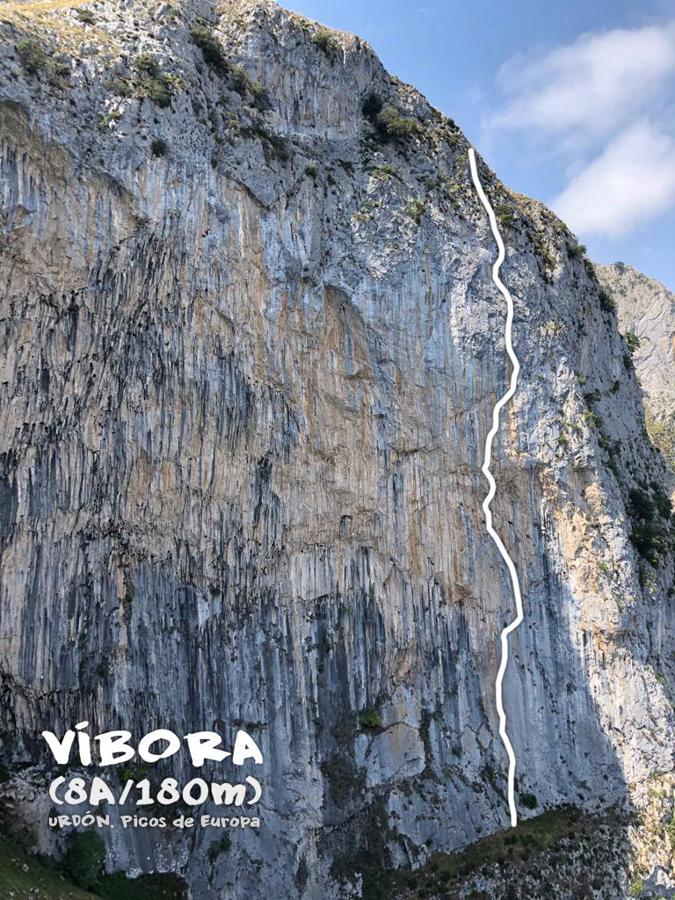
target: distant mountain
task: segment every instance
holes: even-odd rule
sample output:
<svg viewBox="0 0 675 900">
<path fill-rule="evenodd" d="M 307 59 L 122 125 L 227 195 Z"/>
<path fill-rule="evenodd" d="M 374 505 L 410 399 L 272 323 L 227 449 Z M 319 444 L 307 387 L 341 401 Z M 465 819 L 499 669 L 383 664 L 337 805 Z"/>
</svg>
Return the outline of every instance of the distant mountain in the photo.
<svg viewBox="0 0 675 900">
<path fill-rule="evenodd" d="M 664 453 L 671 467 L 675 470 L 675 294 L 661 283 L 646 276 L 631 266 L 618 262 L 611 265 L 599 265 L 595 267 L 599 280 L 616 303 L 620 329 L 625 334 L 635 334 L 640 342 L 633 356 L 638 376 L 644 390 L 648 429 L 654 442 Z"/>
</svg>

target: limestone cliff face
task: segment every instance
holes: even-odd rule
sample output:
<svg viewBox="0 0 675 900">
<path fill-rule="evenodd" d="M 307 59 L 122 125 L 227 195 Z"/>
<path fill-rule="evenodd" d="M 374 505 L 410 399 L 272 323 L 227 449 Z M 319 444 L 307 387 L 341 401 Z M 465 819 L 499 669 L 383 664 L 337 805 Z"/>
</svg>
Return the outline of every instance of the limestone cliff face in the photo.
<svg viewBox="0 0 675 900">
<path fill-rule="evenodd" d="M 622 263 L 595 267 L 600 282 L 616 303 L 621 332 L 634 334 L 640 341 L 634 352 L 634 360 L 639 379 L 645 393 L 645 403 L 650 418 L 649 429 L 655 442 L 660 446 L 671 466 L 675 470 L 675 295 L 661 283 Z"/>
<path fill-rule="evenodd" d="M 494 242 L 469 177 L 465 138 L 415 91 L 388 75 L 362 40 L 326 31 L 265 1 L 222 4 L 2 4 L 0 29 L 2 372 L 0 381 L 1 613 L 2 726 L 10 767 L 36 763 L 40 731 L 89 720 L 94 731 L 123 726 L 138 735 L 160 725 L 180 731 L 247 728 L 264 750 L 262 829 L 236 835 L 227 854 L 206 853 L 219 832 L 108 831 L 110 869 L 180 871 L 196 898 L 359 896 L 367 860 L 382 867 L 419 866 L 436 850 L 452 850 L 507 825 L 504 755 L 493 702 L 500 630 L 513 613 L 507 575 L 485 530 L 481 508 L 486 487 L 480 469 L 492 408 L 507 382 L 503 304 L 490 279 Z M 629 492 L 665 482 L 664 464 L 645 437 L 639 390 L 615 318 L 569 232 L 550 212 L 506 190 L 481 162 L 481 177 L 500 217 L 508 250 L 503 276 L 516 301 L 515 347 L 522 364 L 522 383 L 495 445 L 495 523 L 520 570 L 526 620 L 514 637 L 505 694 L 520 789 L 545 806 L 603 807 L 672 766 L 672 549 L 660 511 L 658 547 L 634 543 L 641 521 Z M 10 787 L 39 829 L 41 847 L 53 851 L 56 837 L 45 828 L 44 774 L 15 768 Z"/>
</svg>

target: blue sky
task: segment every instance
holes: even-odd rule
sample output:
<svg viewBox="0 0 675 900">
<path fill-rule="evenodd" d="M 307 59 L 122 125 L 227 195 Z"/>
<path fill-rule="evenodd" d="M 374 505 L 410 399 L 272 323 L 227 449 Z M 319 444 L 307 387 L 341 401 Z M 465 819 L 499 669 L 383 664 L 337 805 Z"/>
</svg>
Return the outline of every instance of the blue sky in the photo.
<svg viewBox="0 0 675 900">
<path fill-rule="evenodd" d="M 675 0 L 511 0 L 502 4 L 489 0 L 285 0 L 284 5 L 333 27 L 356 33 L 368 40 L 389 70 L 422 91 L 434 105 L 453 118 L 507 185 L 547 203 L 557 211 L 588 248 L 590 257 L 599 262 L 622 260 L 675 288 Z"/>
</svg>

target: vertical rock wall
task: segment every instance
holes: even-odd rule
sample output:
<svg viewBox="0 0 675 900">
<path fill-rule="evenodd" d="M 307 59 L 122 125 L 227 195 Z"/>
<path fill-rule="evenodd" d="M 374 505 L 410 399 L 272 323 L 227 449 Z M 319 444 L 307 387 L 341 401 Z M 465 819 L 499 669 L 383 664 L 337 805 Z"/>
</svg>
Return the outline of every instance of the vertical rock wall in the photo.
<svg viewBox="0 0 675 900">
<path fill-rule="evenodd" d="M 71 104 L 7 55 L 0 128 L 2 201 L 0 434 L 2 726 L 14 763 L 35 762 L 41 731 L 87 720 L 93 729 L 250 731 L 265 754 L 260 834 L 238 833 L 226 858 L 207 855 L 211 834 L 111 833 L 109 865 L 129 871 L 180 866 L 197 897 L 292 896 L 344 895 L 355 885 L 364 848 L 386 866 L 417 863 L 433 849 L 453 849 L 506 825 L 505 762 L 493 704 L 499 633 L 512 611 L 508 580 L 482 522 L 482 451 L 493 404 L 508 376 L 502 338 L 504 311 L 488 274 L 495 249 L 468 176 L 465 139 L 418 95 L 389 77 L 359 39 L 337 36 L 327 50 L 316 42 L 314 27 L 268 4 L 239 3 L 220 19 L 214 33 L 267 92 L 271 108 L 260 114 L 207 66 L 184 21 L 156 16 L 142 43 L 162 60 L 178 59 L 185 84 L 164 109 L 143 98 L 110 99 L 102 70 L 121 66 L 116 5 L 103 3 L 98 26 L 119 43 L 73 66 Z M 482 167 L 493 202 L 510 209 L 504 277 L 516 299 L 515 344 L 523 366 L 521 386 L 495 446 L 496 521 L 522 578 L 527 618 L 515 637 L 505 689 L 510 735 L 518 756 L 518 785 L 544 805 L 604 806 L 650 775 L 671 768 L 672 733 L 667 644 L 672 557 L 666 547 L 656 567 L 639 561 L 624 500 L 633 481 L 663 477 L 662 465 L 644 436 L 639 394 L 615 321 L 565 228 L 550 213 L 509 193 Z M 378 142 L 360 108 L 368 90 L 383 96 L 419 129 L 407 136 Z M 158 157 L 146 148 L 158 128 L 169 150 Z M 122 113 L 102 128 L 91 124 L 110 108 Z M 7 42 L 17 41 L 16 22 L 4 28 Z M 53 849 L 54 836 L 42 828 L 42 846 Z"/>
</svg>

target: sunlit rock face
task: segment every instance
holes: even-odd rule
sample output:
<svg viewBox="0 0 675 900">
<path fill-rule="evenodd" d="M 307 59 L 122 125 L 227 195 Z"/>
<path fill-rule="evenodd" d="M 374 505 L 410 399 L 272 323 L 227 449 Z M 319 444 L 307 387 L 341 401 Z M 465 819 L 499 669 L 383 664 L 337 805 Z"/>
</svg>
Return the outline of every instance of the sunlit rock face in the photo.
<svg viewBox="0 0 675 900">
<path fill-rule="evenodd" d="M 6 794 L 18 797 L 44 851 L 57 850 L 56 834 L 47 830 L 41 731 L 89 721 L 93 732 L 123 727 L 139 735 L 161 725 L 177 732 L 247 730 L 263 749 L 261 829 L 234 834 L 227 854 L 207 853 L 220 831 L 107 830 L 109 869 L 180 872 L 197 898 L 360 896 L 365 858 L 381 868 L 413 866 L 507 826 L 506 757 L 497 732 L 494 690 L 501 627 L 514 615 L 508 576 L 483 524 L 483 447 L 494 404 L 508 384 L 503 301 L 491 281 L 494 241 L 470 180 L 465 137 L 417 93 L 388 74 L 360 39 L 327 31 L 270 3 L 97 4 L 94 23 L 81 22 L 72 8 L 4 13 L 0 59 L 2 377 L 0 381 L 1 668 L 4 747 L 14 768 Z M 479 164 L 509 250 L 502 274 L 515 299 L 514 343 L 522 366 L 520 385 L 494 447 L 495 523 L 519 569 L 526 619 L 514 637 L 504 699 L 518 764 L 518 793 L 535 795 L 538 809 L 570 803 L 594 810 L 623 799 L 631 786 L 671 769 L 672 553 L 668 539 L 641 557 L 629 536 L 636 524 L 629 491 L 666 484 L 665 466 L 646 438 L 639 389 L 614 314 L 566 227 L 544 208 L 510 192 Z M 47 49 L 36 70 L 27 58 L 26 39 Z M 169 771 L 183 782 L 196 773 L 178 756 Z"/>
</svg>

